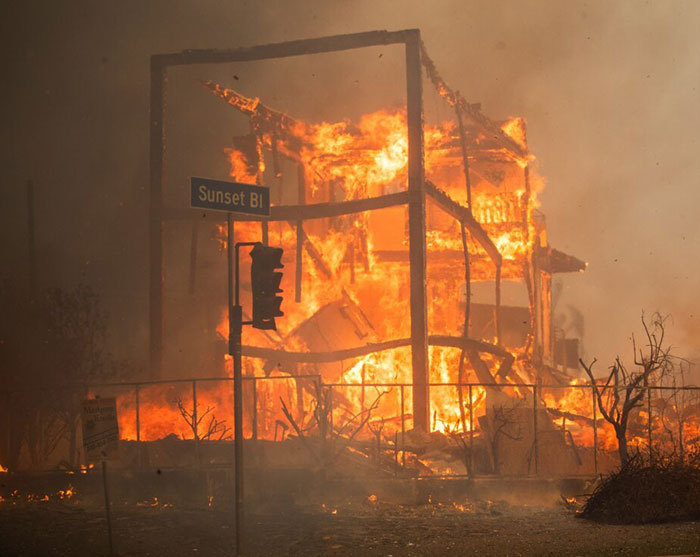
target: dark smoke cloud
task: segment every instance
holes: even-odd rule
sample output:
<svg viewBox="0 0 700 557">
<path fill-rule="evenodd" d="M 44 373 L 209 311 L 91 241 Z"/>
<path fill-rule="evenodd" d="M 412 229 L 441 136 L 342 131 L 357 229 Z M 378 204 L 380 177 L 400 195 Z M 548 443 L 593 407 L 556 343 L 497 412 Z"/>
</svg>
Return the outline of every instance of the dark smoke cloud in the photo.
<svg viewBox="0 0 700 557">
<path fill-rule="evenodd" d="M 697 291 L 700 244 L 696 214 L 700 205 L 698 148 L 700 65 L 700 5 L 696 2 L 498 2 L 367 2 L 131 2 L 18 3 L 8 8 L 3 30 L 2 151 L 1 230 L 4 268 L 20 270 L 25 252 L 24 182 L 30 177 L 36 181 L 39 250 L 44 283 L 92 282 L 103 292 L 115 322 L 115 337 L 123 351 L 144 356 L 146 328 L 148 137 L 148 55 L 191 48 L 228 47 L 374 29 L 421 28 L 426 45 L 445 78 L 472 102 L 482 102 L 485 112 L 497 119 L 519 114 L 528 119 L 529 140 L 548 185 L 541 196 L 551 244 L 590 262 L 586 275 L 566 276 L 559 307 L 574 305 L 585 315 L 587 355 L 606 359 L 628 350 L 628 334 L 637 328 L 641 310 L 673 313 L 672 339 L 687 356 L 697 354 L 700 313 Z M 388 72 L 349 61 L 335 70 L 349 85 L 326 86 L 312 94 L 301 86 L 310 79 L 308 68 L 274 78 L 254 69 L 247 70 L 245 86 L 254 93 L 256 79 L 276 95 L 275 103 L 295 102 L 303 113 L 304 102 L 325 108 L 355 81 L 348 73 L 358 72 L 358 93 L 365 82 Z M 382 102 L 401 102 L 401 90 L 383 95 Z M 197 127 L 196 114 L 189 114 L 188 126 Z M 333 64 L 326 62 L 324 72 L 332 74 Z M 379 108 L 368 98 L 368 110 Z M 286 94 L 301 101 L 285 101 Z M 349 111 L 361 110 L 350 102 Z"/>
</svg>

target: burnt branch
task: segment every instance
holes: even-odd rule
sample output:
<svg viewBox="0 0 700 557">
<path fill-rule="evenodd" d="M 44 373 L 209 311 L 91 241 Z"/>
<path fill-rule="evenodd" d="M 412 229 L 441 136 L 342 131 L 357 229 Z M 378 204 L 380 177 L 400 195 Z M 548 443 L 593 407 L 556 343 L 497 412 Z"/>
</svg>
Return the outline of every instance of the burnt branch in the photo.
<svg viewBox="0 0 700 557">
<path fill-rule="evenodd" d="M 604 384 L 594 377 L 593 368 L 596 358 L 589 365 L 578 359 L 591 382 L 598 408 L 605 420 L 613 426 L 618 442 L 618 450 L 622 466 L 629 460 L 626 435 L 632 411 L 641 406 L 651 384 L 660 380 L 674 369 L 671 347 L 665 344 L 665 318 L 656 312 L 649 324 L 642 315 L 641 320 L 646 343 L 639 347 L 633 334 L 632 339 L 635 370 L 629 370 L 617 355 Z"/>
</svg>

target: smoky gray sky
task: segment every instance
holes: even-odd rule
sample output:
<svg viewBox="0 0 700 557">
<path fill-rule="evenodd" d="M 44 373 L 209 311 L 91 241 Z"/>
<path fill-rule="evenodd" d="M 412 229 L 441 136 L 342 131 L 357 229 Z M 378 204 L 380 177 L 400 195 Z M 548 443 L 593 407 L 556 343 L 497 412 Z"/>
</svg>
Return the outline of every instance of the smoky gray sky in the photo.
<svg viewBox="0 0 700 557">
<path fill-rule="evenodd" d="M 699 355 L 700 305 L 698 294 L 700 237 L 696 214 L 700 208 L 698 143 L 700 70 L 700 2 L 561 1 L 378 1 L 238 2 L 177 0 L 145 2 L 29 2 L 6 6 L 3 24 L 2 146 L 0 210 L 4 274 L 20 273 L 26 246 L 25 182 L 32 178 L 37 190 L 37 237 L 43 283 L 72 284 L 81 279 L 98 287 L 113 318 L 115 341 L 122 351 L 143 358 L 146 347 L 148 132 L 149 55 L 192 48 L 223 48 L 377 29 L 420 28 L 429 51 L 446 80 L 495 119 L 518 115 L 527 118 L 530 145 L 547 185 L 541 196 L 551 245 L 590 262 L 586 274 L 562 276 L 564 287 L 556 309 L 573 305 L 585 315 L 585 354 L 607 361 L 616 353 L 629 353 L 629 333 L 638 329 L 641 310 L 673 314 L 670 335 L 679 352 L 691 356 Z M 299 75 L 280 75 L 279 90 L 298 91 Z M 188 115 L 188 126 L 198 127 L 196 114 Z"/>
</svg>

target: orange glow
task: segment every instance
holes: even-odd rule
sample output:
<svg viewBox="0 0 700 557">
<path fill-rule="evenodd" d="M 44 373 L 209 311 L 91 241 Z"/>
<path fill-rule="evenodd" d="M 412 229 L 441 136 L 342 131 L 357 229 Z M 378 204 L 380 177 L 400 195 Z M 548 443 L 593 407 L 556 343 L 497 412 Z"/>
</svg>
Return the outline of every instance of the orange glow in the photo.
<svg viewBox="0 0 700 557">
<path fill-rule="evenodd" d="M 269 244 L 284 247 L 284 317 L 278 319 L 278 331 L 266 332 L 245 328 L 245 345 L 279 351 L 266 360 L 244 357 L 244 436 L 252 437 L 254 426 L 258 438 L 280 440 L 296 434 L 281 407 L 280 398 L 305 435 L 319 434 L 315 378 L 333 386 L 333 431 L 372 410 L 366 427 L 356 438 L 367 438 L 377 431 L 386 438 L 413 426 L 411 347 L 403 346 L 335 362 L 299 363 L 281 352 L 325 352 L 410 337 L 407 207 L 392 207 L 378 210 L 306 221 L 303 225 L 306 240 L 297 244 L 297 222 L 269 222 Z M 297 205 L 298 180 L 304 182 L 305 203 L 311 205 L 385 196 L 408 190 L 408 139 L 405 109 L 392 109 L 365 114 L 357 120 L 288 125 L 282 130 L 295 140 L 296 151 L 257 120 L 253 128 L 259 131 L 257 147 L 267 152 L 251 164 L 252 154 L 226 147 L 231 177 L 250 184 L 259 180 L 273 189 L 272 200 L 283 199 L 285 205 Z M 531 280 L 526 269 L 538 243 L 546 247 L 546 226 L 534 217 L 544 183 L 531 164 L 535 158 L 518 159 L 496 148 L 483 145 L 488 139 L 481 136 L 469 138 L 471 214 L 478 224 L 467 232 L 472 282 L 494 281 L 497 271 L 479 237 L 487 236 L 503 258 L 502 279 Z M 137 436 L 135 396 L 119 398 L 120 433 L 123 439 L 148 441 L 174 435 L 181 439 L 205 438 L 212 416 L 233 428 L 231 358 L 226 356 L 203 375 L 222 379 L 196 384 L 196 408 L 191 382 L 141 387 L 139 394 L 140 431 Z M 426 203 L 428 321 L 431 334 L 460 336 L 465 312 L 458 300 L 458 289 L 465 284 L 461 227 L 430 196 Z M 451 385 L 430 387 L 430 430 L 451 434 L 480 432 L 480 420 L 487 411 L 487 388 L 475 387 L 457 387 L 460 349 L 430 347 L 429 381 Z M 467 210 L 467 198 L 460 135 L 454 121 L 424 125 L 425 178 Z M 562 389 L 542 393 L 546 406 L 576 416 L 562 424 L 579 445 L 593 444 L 590 390 Z M 358 306 L 369 324 L 347 317 L 350 339 L 330 339 L 326 348 L 317 347 L 300 331 L 321 309 L 338 302 L 344 312 Z M 523 344 L 503 347 L 516 358 L 511 369 L 519 380 L 506 376 L 497 379 L 504 384 L 535 380 L 527 340 Z M 294 172 L 267 176 L 265 159 L 275 146 L 277 156 L 292 153 L 284 162 L 297 167 Z M 511 118 L 500 129 L 527 152 L 526 124 L 522 118 Z M 237 99 L 235 91 L 213 88 L 232 105 L 249 115 L 258 116 L 259 99 Z M 235 241 L 259 241 L 262 236 L 260 222 L 235 222 Z M 223 347 L 228 335 L 228 312 L 224 306 L 218 310 L 216 332 Z M 242 251 L 242 296 L 249 296 L 247 280 L 249 257 Z M 493 376 L 499 370 L 500 358 L 483 354 L 484 365 Z M 480 382 L 469 360 L 465 361 L 462 382 Z M 514 400 L 532 399 L 532 390 L 508 387 Z M 602 448 L 615 442 L 601 423 L 597 437 Z M 476 340 L 494 344 L 495 328 L 474 334 Z M 221 248 L 226 248 L 226 228 L 220 225 L 213 231 Z M 194 430 L 186 415 L 194 412 L 207 418 Z M 315 323 L 317 337 L 333 336 L 320 321 Z M 297 259 L 302 261 L 299 286 L 295 281 Z M 293 300 L 298 285 L 302 302 Z M 253 377 L 256 385 L 255 407 L 252 395 Z M 467 506 L 454 506 L 458 511 L 471 512 Z"/>
</svg>

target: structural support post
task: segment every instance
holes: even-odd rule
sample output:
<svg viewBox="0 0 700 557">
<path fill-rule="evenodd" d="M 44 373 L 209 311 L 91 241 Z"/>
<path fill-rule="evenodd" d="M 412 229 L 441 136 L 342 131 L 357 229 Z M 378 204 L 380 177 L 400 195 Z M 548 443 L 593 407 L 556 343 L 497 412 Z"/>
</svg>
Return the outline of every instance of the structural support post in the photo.
<svg viewBox="0 0 700 557">
<path fill-rule="evenodd" d="M 539 451 L 538 428 L 538 386 L 536 383 L 533 387 L 533 446 L 534 468 L 535 475 L 538 475 L 539 461 Z"/>
<path fill-rule="evenodd" d="M 295 303 L 301 302 L 302 288 L 302 281 L 303 249 L 305 238 L 305 233 L 303 229 L 303 220 L 297 220 L 296 225 L 296 251 L 295 274 Z M 301 163 L 298 167 L 297 182 L 298 180 L 298 197 L 297 201 L 298 205 L 304 205 L 306 201 L 306 194 L 305 168 Z"/>
<path fill-rule="evenodd" d="M 501 317 L 500 313 L 501 299 L 501 265 L 496 265 L 495 282 L 495 297 L 494 320 L 494 328 L 496 340 L 496 344 L 500 346 L 501 340 Z"/>
<path fill-rule="evenodd" d="M 140 431 L 141 430 L 140 423 L 140 385 L 137 384 L 135 388 L 135 416 L 136 426 L 137 460 L 137 464 L 140 471 L 143 467 L 142 456 L 142 451 Z"/>
<path fill-rule="evenodd" d="M 150 260 L 149 309 L 149 329 L 150 335 L 149 358 L 151 379 L 159 379 L 162 373 L 163 357 L 163 288 L 164 284 L 163 239 L 163 227 L 162 216 L 164 181 L 163 165 L 164 161 L 164 117 L 166 69 L 158 56 L 151 56 L 150 153 L 150 164 L 149 253 Z"/>
<path fill-rule="evenodd" d="M 470 468 L 468 472 L 470 478 L 475 475 L 474 470 L 474 426 L 473 403 L 473 389 L 471 383 L 469 386 L 469 421 L 470 425 L 469 434 L 469 456 Z"/>
<path fill-rule="evenodd" d="M 405 388 L 403 384 L 400 387 L 400 395 L 401 417 L 401 439 L 402 461 L 402 465 L 405 469 L 406 464 L 405 445 Z"/>
<path fill-rule="evenodd" d="M 408 136 L 409 244 L 411 340 L 414 427 L 425 431 L 429 430 L 429 364 L 427 322 L 425 212 L 423 121 L 422 80 L 422 72 L 420 46 L 420 33 L 417 29 L 407 32 L 406 45 L 407 118 Z"/>
<path fill-rule="evenodd" d="M 252 439 L 256 441 L 258 438 L 258 423 L 257 400 L 257 381 L 255 376 L 253 376 L 251 381 L 252 383 Z"/>
<path fill-rule="evenodd" d="M 472 210 L 471 183 L 469 168 L 468 155 L 466 145 L 466 136 L 463 123 L 462 112 L 461 106 L 459 100 L 461 96 L 457 92 L 455 108 L 458 122 L 463 162 L 463 169 L 465 177 L 465 183 L 467 198 L 467 206 L 471 214 Z"/>
</svg>

